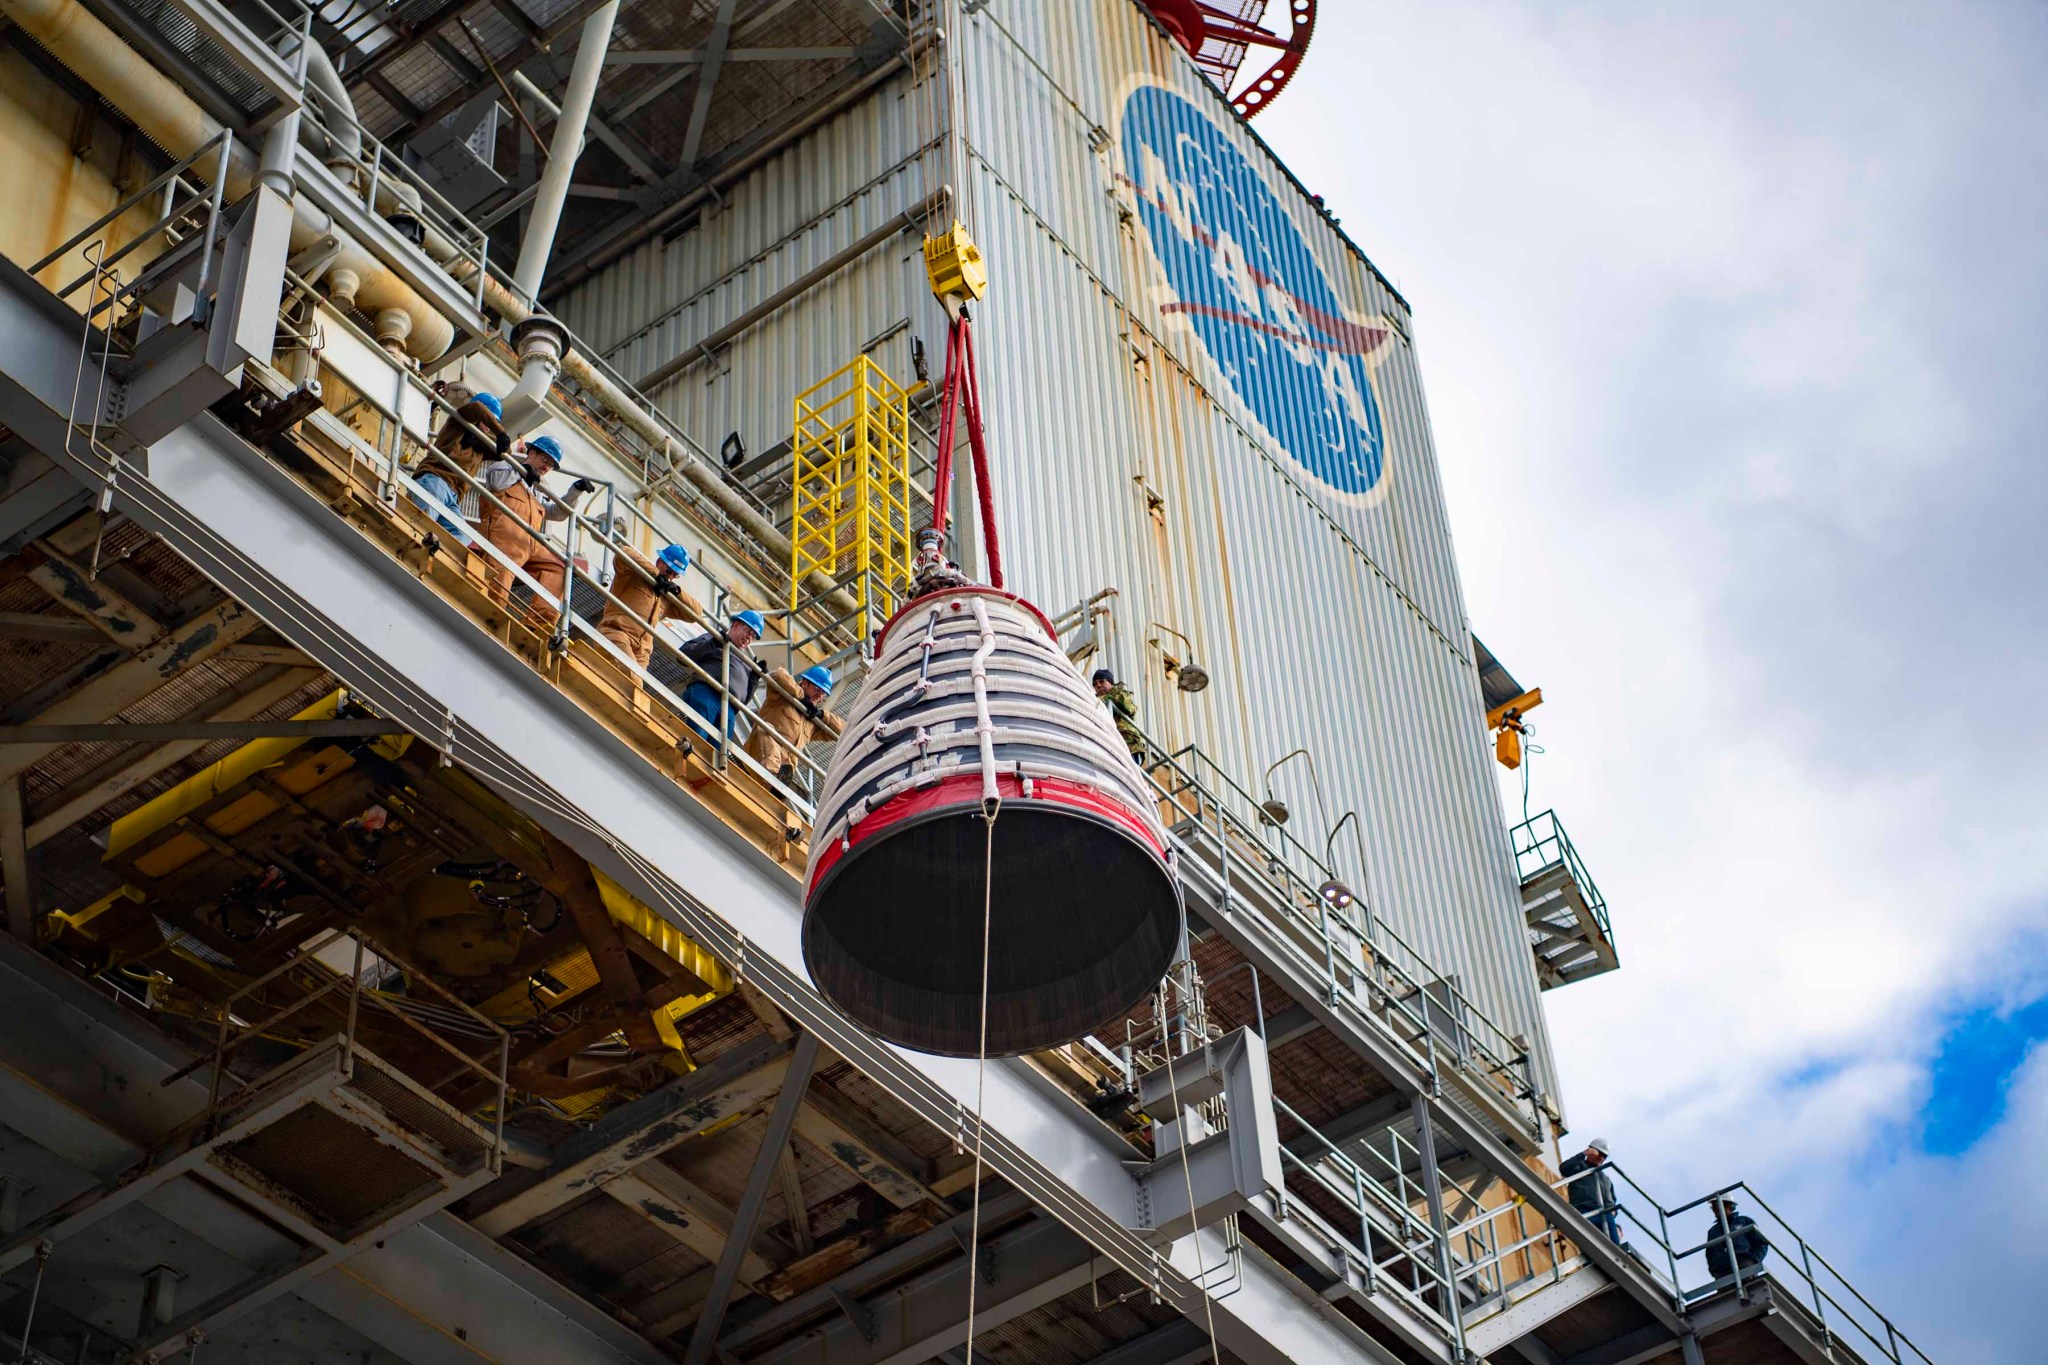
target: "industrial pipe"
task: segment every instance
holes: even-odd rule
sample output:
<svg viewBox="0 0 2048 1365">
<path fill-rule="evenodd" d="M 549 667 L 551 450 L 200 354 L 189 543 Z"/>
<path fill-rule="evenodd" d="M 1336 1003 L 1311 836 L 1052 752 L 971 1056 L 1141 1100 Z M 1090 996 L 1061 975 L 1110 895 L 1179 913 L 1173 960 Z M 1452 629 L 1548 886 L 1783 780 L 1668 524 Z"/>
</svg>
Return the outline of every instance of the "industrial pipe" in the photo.
<svg viewBox="0 0 2048 1365">
<path fill-rule="evenodd" d="M 2 12 L 173 157 L 187 158 L 222 131 L 222 126 L 166 75 L 152 66 L 77 0 L 0 0 Z M 373 316 L 403 314 L 410 324 L 404 343 L 409 354 L 428 362 L 442 355 L 454 341 L 455 325 L 302 196 L 295 196 L 291 244 L 295 251 L 332 238 L 340 250 L 328 277 L 341 283 L 347 304 Z M 249 192 L 258 170 L 256 159 L 238 143 L 228 168 L 228 193 L 237 198 Z M 211 165 L 194 165 L 195 175 L 210 173 Z"/>
<path fill-rule="evenodd" d="M 362 152 L 362 131 L 352 100 L 329 55 L 318 43 L 306 46 L 306 77 L 318 99 L 320 122 L 312 132 L 322 136 L 322 145 L 315 149 L 331 167 L 340 164 L 352 165 L 360 161 Z M 298 34 L 290 34 L 279 46 L 280 55 L 290 61 L 299 50 Z"/>
<path fill-rule="evenodd" d="M 721 473 L 685 450 L 675 451 L 673 435 L 649 412 L 647 406 L 621 389 L 612 379 L 575 350 L 563 348 L 558 367 L 653 448 L 674 454 L 678 471 L 712 503 L 779 559 L 790 559 L 793 550 L 788 537 L 733 489 Z M 547 320 L 496 277 L 487 274 L 482 284 L 485 305 L 514 327 L 515 337 L 523 336 L 522 323 Z M 838 611 L 849 613 L 859 610 L 859 603 L 830 577 L 815 571 L 805 578 L 805 587 L 828 595 L 825 600 Z"/>
<path fill-rule="evenodd" d="M 612 0 L 585 20 L 571 75 L 557 116 L 555 130 L 514 271 L 514 292 L 523 299 L 536 300 L 557 233 L 618 10 L 617 0 Z M 543 419 L 546 397 L 560 368 L 567 341 L 566 331 L 548 320 L 530 318 L 514 327 L 513 341 L 520 360 L 520 379 L 503 401 L 503 422 L 509 434 L 520 437 Z"/>
<path fill-rule="evenodd" d="M 535 301 L 555 239 L 618 10 L 618 0 L 611 0 L 585 21 L 543 174 L 514 272 L 514 284 L 522 296 Z"/>
</svg>

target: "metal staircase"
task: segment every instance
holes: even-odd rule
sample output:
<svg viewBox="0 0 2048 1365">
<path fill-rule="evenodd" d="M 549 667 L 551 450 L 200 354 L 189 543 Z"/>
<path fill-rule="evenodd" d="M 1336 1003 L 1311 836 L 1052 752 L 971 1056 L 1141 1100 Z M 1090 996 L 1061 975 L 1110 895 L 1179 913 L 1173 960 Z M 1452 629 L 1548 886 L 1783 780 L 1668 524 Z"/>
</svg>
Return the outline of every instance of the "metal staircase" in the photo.
<svg viewBox="0 0 2048 1365">
<path fill-rule="evenodd" d="M 1546 811 L 1511 829 L 1529 939 L 1542 989 L 1552 989 L 1618 969 L 1619 964 L 1606 904 L 1554 812 Z"/>
</svg>

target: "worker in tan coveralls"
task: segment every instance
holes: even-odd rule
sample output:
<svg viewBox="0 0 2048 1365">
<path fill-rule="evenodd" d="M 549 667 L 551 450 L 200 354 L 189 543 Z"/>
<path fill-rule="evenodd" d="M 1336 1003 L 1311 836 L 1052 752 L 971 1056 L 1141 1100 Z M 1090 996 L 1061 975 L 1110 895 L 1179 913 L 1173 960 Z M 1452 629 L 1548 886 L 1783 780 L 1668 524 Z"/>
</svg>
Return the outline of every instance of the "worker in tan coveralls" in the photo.
<svg viewBox="0 0 2048 1365">
<path fill-rule="evenodd" d="M 796 755 L 822 732 L 836 738 L 843 730 L 843 721 L 823 707 L 835 681 L 829 669 L 817 664 L 793 679 L 786 669 L 777 667 L 771 674 L 771 686 L 759 709 L 760 722 L 754 726 L 745 743 L 745 751 L 787 785 L 797 786 Z M 787 832 L 793 842 L 801 832 L 791 826 Z"/>
<path fill-rule="evenodd" d="M 697 621 L 703 617 L 702 605 L 680 586 L 678 579 L 691 563 L 685 547 L 671 543 L 653 560 L 625 543 L 622 535 L 615 539 L 614 576 L 609 592 L 623 607 L 607 601 L 598 623 L 598 631 L 645 670 L 650 661 L 653 647 L 653 631 L 666 617 L 680 615 Z"/>
</svg>

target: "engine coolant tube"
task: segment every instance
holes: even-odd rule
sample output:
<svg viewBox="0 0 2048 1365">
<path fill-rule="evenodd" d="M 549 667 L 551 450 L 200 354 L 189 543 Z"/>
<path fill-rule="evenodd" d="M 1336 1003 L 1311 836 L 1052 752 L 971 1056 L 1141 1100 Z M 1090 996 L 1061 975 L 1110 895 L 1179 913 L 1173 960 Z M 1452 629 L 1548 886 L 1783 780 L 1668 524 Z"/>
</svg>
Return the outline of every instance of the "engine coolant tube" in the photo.
<svg viewBox="0 0 2048 1365">
<path fill-rule="evenodd" d="M 885 629 L 856 710 L 849 718 L 821 795 L 807 879 L 802 951 L 813 981 L 841 1010 L 882 1038 L 928 1053 L 973 1057 L 980 1044 L 984 904 L 989 927 L 988 1054 L 1015 1055 L 1065 1043 L 1119 1017 L 1159 985 L 1180 942 L 1184 913 L 1153 800 L 1107 713 L 1061 650 L 1042 614 L 1012 594 L 970 585 L 914 599 Z"/>
</svg>

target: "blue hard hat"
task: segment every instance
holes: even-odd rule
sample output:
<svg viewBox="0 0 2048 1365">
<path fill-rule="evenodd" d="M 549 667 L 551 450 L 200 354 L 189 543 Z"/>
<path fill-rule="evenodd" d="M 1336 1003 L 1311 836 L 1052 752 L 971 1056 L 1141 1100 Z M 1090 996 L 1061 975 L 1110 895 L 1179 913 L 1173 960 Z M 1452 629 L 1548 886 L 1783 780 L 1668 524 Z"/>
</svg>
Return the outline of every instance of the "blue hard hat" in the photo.
<svg viewBox="0 0 2048 1365">
<path fill-rule="evenodd" d="M 679 575 L 687 571 L 690 565 L 690 557 L 686 548 L 678 544 L 672 544 L 665 547 L 659 554 L 659 561 Z"/>
<path fill-rule="evenodd" d="M 527 443 L 528 454 L 542 454 L 558 467 L 562 461 L 562 448 L 553 436 L 542 435 L 530 439 Z"/>
<path fill-rule="evenodd" d="M 759 612 L 748 608 L 736 614 L 732 619 L 734 624 L 744 624 L 752 630 L 757 638 L 765 635 L 765 620 Z"/>
<path fill-rule="evenodd" d="M 503 414 L 501 401 L 493 394 L 480 392 L 475 394 L 473 400 L 488 410 L 494 418 L 498 418 L 502 420 Z"/>
<path fill-rule="evenodd" d="M 829 695 L 834 685 L 834 678 L 829 669 L 822 665 L 814 665 L 799 675 L 799 680 L 809 682 L 819 687 L 822 692 Z"/>
</svg>

